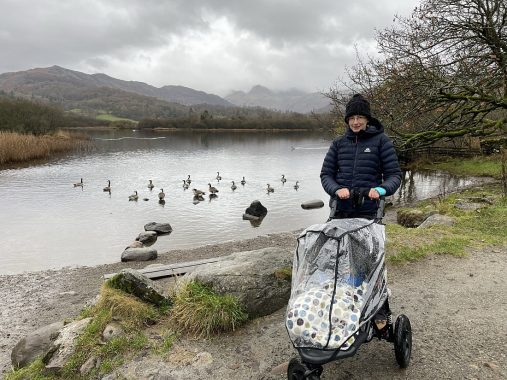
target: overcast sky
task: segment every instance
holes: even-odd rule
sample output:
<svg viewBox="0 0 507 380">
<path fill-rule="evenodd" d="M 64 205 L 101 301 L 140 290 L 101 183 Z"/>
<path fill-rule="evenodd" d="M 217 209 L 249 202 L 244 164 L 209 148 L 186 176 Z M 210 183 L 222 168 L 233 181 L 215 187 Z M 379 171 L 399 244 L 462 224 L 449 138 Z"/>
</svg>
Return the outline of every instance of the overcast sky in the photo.
<svg viewBox="0 0 507 380">
<path fill-rule="evenodd" d="M 260 84 L 275 90 L 295 88 L 313 92 L 327 90 L 344 72 L 344 67 L 353 65 L 355 58 L 354 44 L 365 52 L 376 54 L 375 30 L 391 25 L 395 14 L 408 16 L 420 0 L 150 0 L 0 0 L 0 73 L 56 65 L 90 74 L 101 72 L 120 79 L 142 81 L 158 87 L 171 84 L 184 86 L 224 96 L 233 90 L 249 90 L 253 85 Z"/>
</svg>

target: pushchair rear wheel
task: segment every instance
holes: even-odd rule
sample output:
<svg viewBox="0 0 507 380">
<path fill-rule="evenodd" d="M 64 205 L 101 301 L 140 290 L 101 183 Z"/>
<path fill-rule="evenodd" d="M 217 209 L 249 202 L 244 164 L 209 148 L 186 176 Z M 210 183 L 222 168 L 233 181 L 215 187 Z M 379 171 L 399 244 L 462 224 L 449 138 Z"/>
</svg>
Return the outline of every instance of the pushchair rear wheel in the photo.
<svg viewBox="0 0 507 380">
<path fill-rule="evenodd" d="M 310 380 L 319 380 L 322 372 L 322 367 L 318 366 L 310 368 L 306 365 L 296 358 L 290 360 L 287 373 L 288 380 L 301 380 L 305 379 Z"/>
<path fill-rule="evenodd" d="M 395 324 L 394 335 L 394 344 L 396 360 L 400 368 L 404 368 L 408 367 L 411 358 L 412 338 L 411 325 L 408 317 L 402 314 L 398 316 Z"/>
</svg>

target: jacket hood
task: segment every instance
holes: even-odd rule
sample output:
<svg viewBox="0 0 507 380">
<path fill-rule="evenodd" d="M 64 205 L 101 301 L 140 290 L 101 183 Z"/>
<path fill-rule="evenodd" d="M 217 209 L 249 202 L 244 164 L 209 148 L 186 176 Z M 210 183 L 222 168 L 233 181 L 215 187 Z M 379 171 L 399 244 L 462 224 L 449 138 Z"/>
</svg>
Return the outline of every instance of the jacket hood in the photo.
<svg viewBox="0 0 507 380">
<path fill-rule="evenodd" d="M 360 138 L 367 138 L 384 132 L 384 127 L 379 120 L 373 117 L 370 117 L 367 126 L 365 130 L 362 130 L 356 134 L 352 131 L 350 127 L 347 127 L 345 134 L 346 138 L 355 139 L 357 135 Z"/>
</svg>

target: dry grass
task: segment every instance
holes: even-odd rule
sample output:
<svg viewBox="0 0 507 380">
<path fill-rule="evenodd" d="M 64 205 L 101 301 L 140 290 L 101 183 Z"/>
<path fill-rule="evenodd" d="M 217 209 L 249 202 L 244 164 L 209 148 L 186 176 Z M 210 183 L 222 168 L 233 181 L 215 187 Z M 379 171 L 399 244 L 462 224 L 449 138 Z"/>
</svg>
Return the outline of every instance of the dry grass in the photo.
<svg viewBox="0 0 507 380">
<path fill-rule="evenodd" d="M 248 316 L 244 311 L 237 299 L 230 295 L 220 295 L 216 293 L 209 287 L 196 281 L 192 281 L 183 285 L 178 291 L 174 300 L 174 304 L 171 310 L 171 322 L 183 330 L 198 337 L 208 337 L 217 333 L 233 330 L 247 320 Z"/>
<path fill-rule="evenodd" d="M 38 136 L 30 134 L 23 134 L 12 132 L 0 132 L 0 165 L 4 164 L 29 161 L 32 160 L 49 158 L 54 154 L 66 152 L 75 149 L 87 147 L 90 142 L 83 136 L 78 135 L 63 131 L 59 131 L 49 135 L 44 135 Z"/>
</svg>

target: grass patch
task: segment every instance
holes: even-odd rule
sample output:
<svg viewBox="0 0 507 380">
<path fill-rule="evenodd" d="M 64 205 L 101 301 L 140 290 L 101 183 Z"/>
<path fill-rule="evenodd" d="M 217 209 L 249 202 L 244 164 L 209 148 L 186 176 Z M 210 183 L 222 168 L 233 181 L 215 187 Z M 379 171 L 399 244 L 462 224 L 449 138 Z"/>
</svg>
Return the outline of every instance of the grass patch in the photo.
<svg viewBox="0 0 507 380">
<path fill-rule="evenodd" d="M 451 194 L 447 197 L 421 202 L 417 208 L 427 210 L 431 208 L 442 214 L 452 216 L 456 223 L 452 226 L 433 226 L 424 229 L 414 228 L 408 228 L 395 224 L 387 225 L 387 261 L 394 263 L 411 262 L 431 254 L 448 254 L 456 256 L 465 256 L 467 247 L 480 248 L 489 245 L 507 245 L 505 230 L 507 223 L 507 199 L 501 196 L 500 184 L 488 184 L 480 187 L 465 190 L 458 194 Z M 476 211 L 459 209 L 454 206 L 460 199 L 469 198 L 484 198 L 493 199 L 493 205 L 488 205 Z"/>
<path fill-rule="evenodd" d="M 100 120 L 113 122 L 116 121 L 124 121 L 132 123 L 137 124 L 137 121 L 131 119 L 119 117 L 116 116 L 108 113 L 104 113 L 96 116 L 96 119 Z"/>
<path fill-rule="evenodd" d="M 13 380 L 30 379 L 93 379 L 111 372 L 141 350 L 150 348 L 148 339 L 141 328 L 148 323 L 152 323 L 162 317 L 161 312 L 151 305 L 146 304 L 135 297 L 104 285 L 101 289 L 99 300 L 96 305 L 86 310 L 81 314 L 81 318 L 91 317 L 92 320 L 77 339 L 76 351 L 67 362 L 59 374 L 46 373 L 44 365 L 41 360 L 36 361 L 29 366 L 9 373 L 7 379 Z M 120 325 L 123 331 L 122 335 L 115 337 L 106 342 L 102 342 L 102 334 L 107 324 L 114 321 Z M 98 359 L 100 364 L 84 377 L 79 374 L 80 367 L 91 357 Z"/>
<path fill-rule="evenodd" d="M 216 333 L 233 330 L 242 323 L 247 320 L 248 316 L 244 311 L 238 300 L 234 297 L 230 295 L 219 295 L 209 287 L 196 281 L 192 281 L 182 285 L 175 296 L 173 306 L 171 310 L 171 322 L 189 333 L 200 337 L 204 336 L 206 337 Z"/>
<path fill-rule="evenodd" d="M 480 176 L 485 176 L 492 177 L 496 179 L 501 179 L 501 159 L 499 154 L 488 156 L 480 156 L 466 159 L 462 158 L 456 158 L 448 159 L 442 162 L 432 163 L 421 163 L 417 166 L 422 169 L 443 170 L 457 175 Z"/>
<path fill-rule="evenodd" d="M 274 271 L 274 275 L 278 280 L 282 280 L 291 281 L 292 277 L 292 268 L 290 267 L 284 267 L 286 268 L 281 268 Z"/>
</svg>

